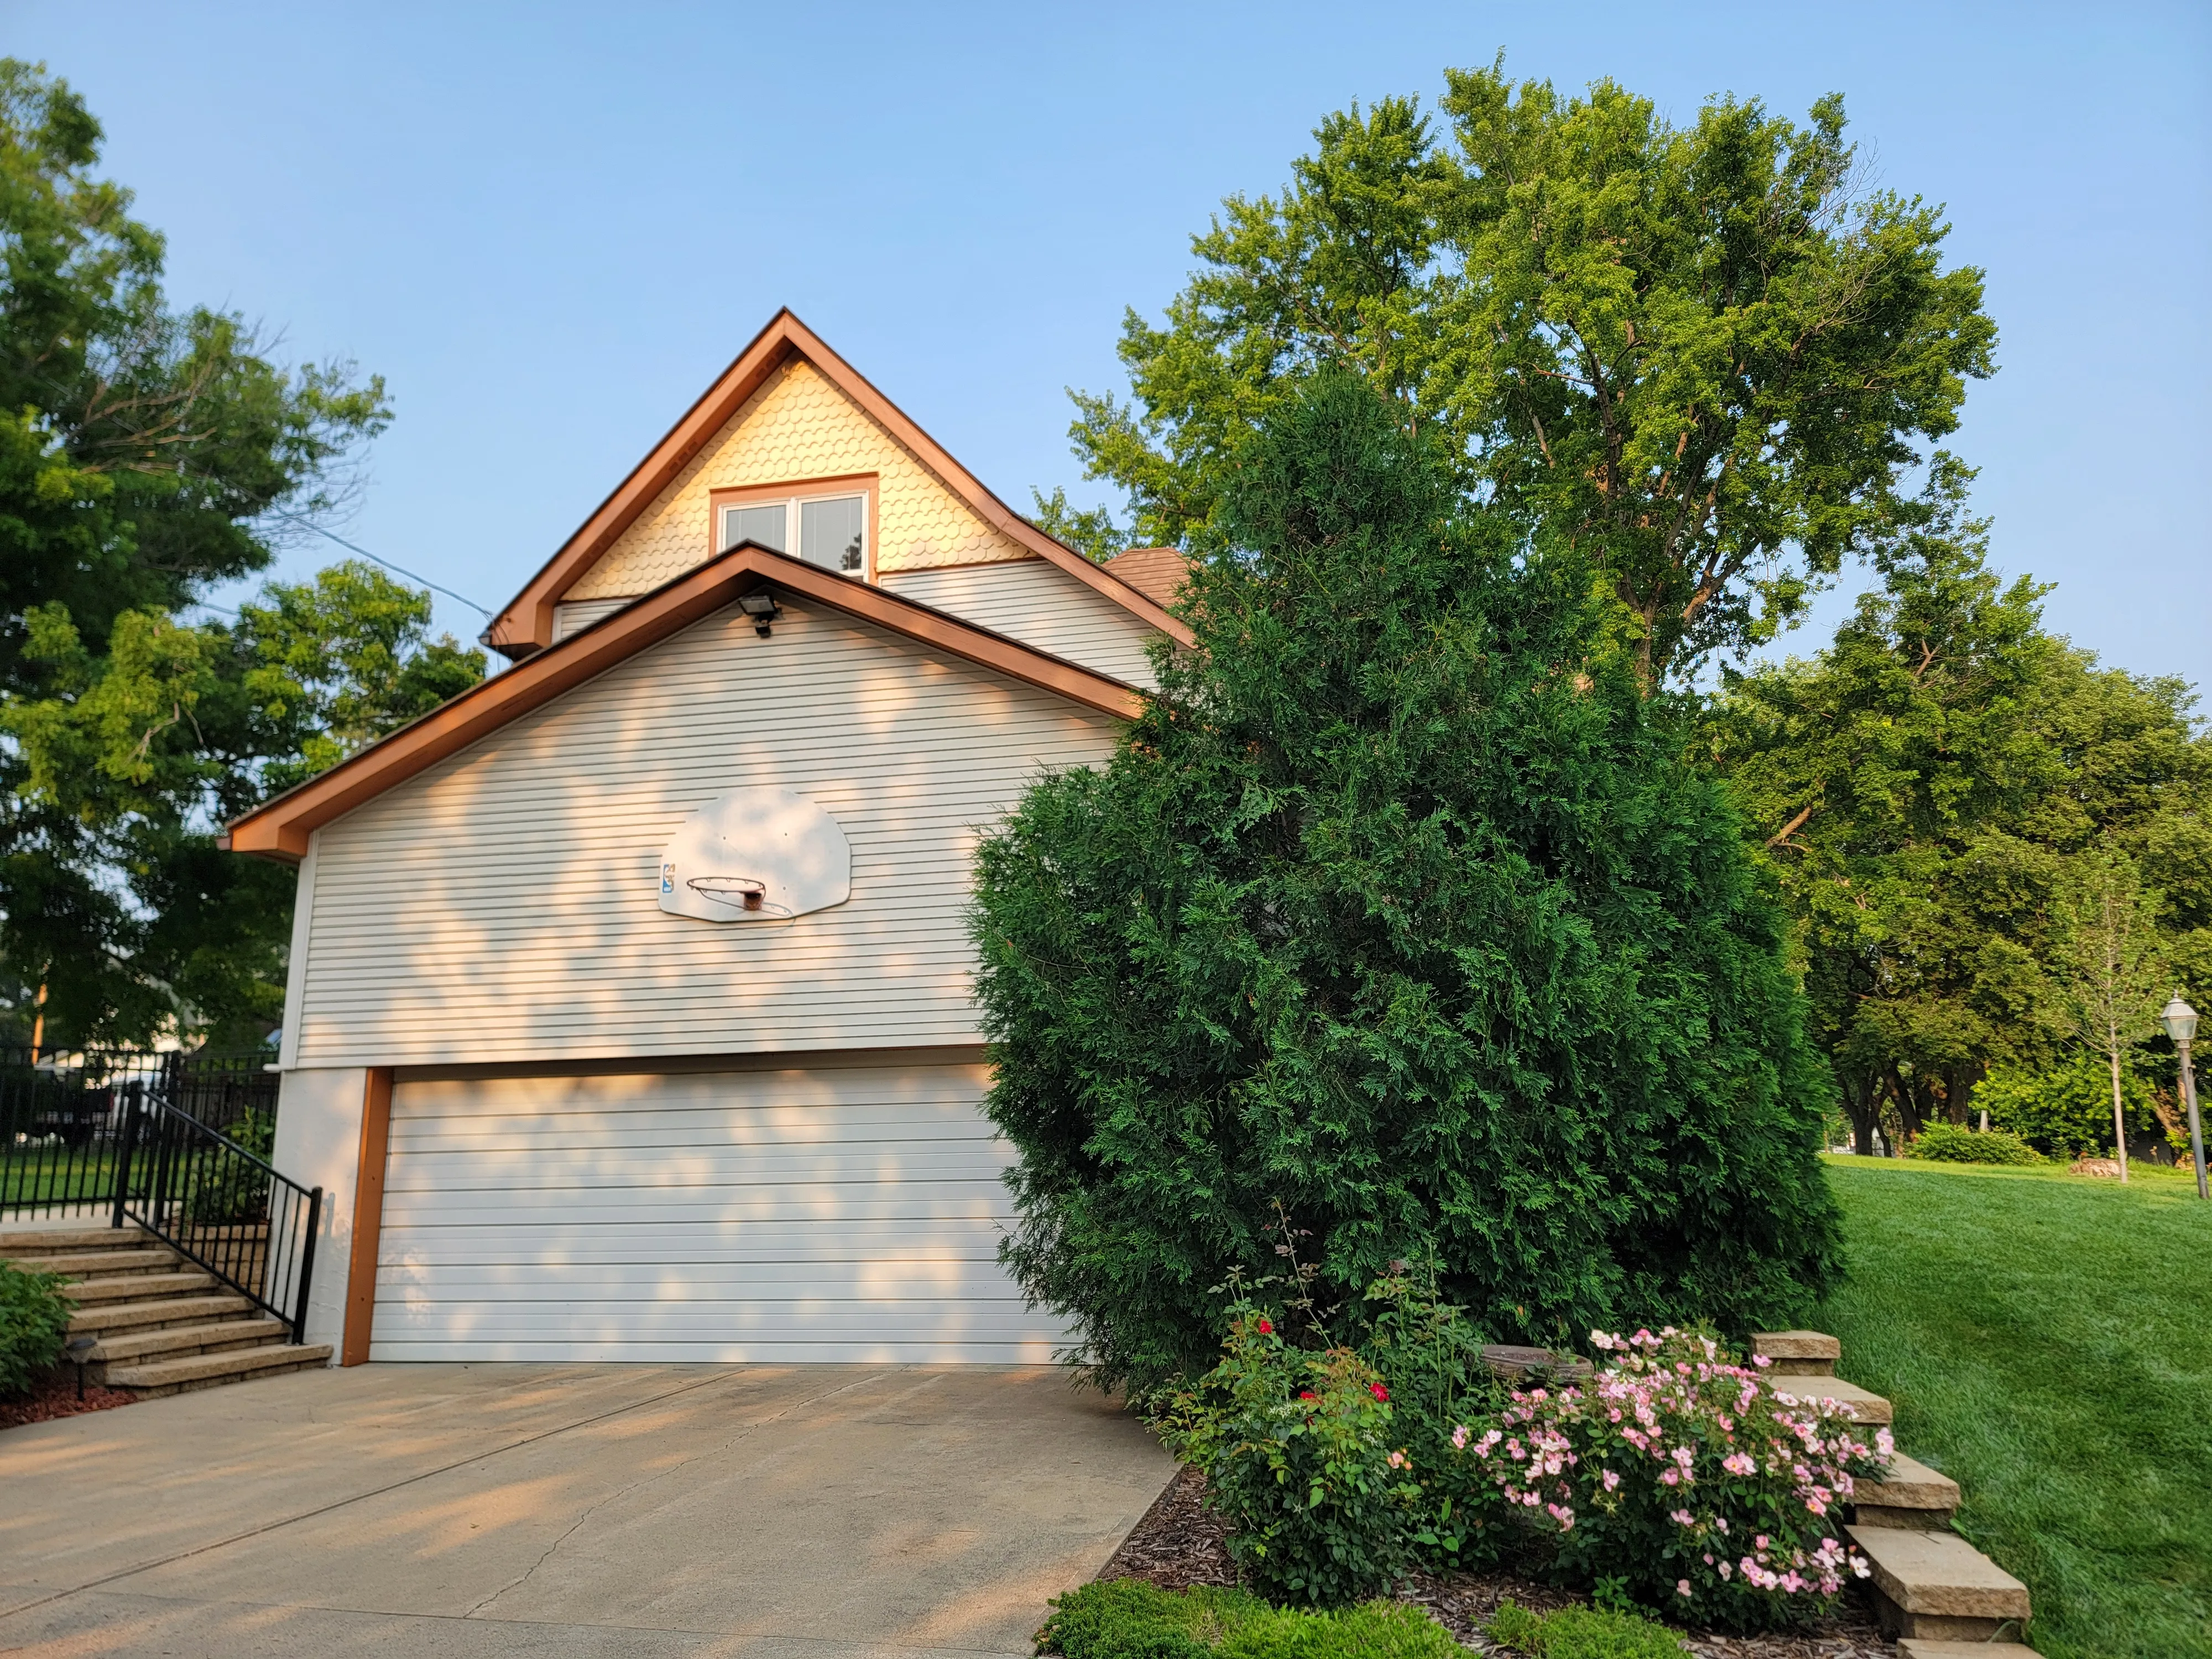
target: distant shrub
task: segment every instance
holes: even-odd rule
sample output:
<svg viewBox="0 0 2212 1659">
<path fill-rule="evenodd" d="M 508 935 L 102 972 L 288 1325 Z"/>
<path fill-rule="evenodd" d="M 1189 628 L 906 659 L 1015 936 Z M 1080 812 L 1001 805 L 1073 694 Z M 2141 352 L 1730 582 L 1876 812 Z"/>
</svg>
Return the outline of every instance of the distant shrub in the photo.
<svg viewBox="0 0 2212 1659">
<path fill-rule="evenodd" d="M 1995 1066 L 1972 1092 L 1972 1109 L 1988 1111 L 1992 1128 L 2008 1131 L 2048 1157 L 2063 1159 L 2112 1150 L 2112 1106 L 2108 1062 L 2093 1056 L 2081 1056 L 2042 1072 L 2012 1066 Z M 2133 1072 L 2123 1070 L 2121 1101 L 2130 1135 L 2159 1132 L 2149 1085 Z"/>
<path fill-rule="evenodd" d="M 2012 1165 L 2036 1165 L 2045 1161 L 2041 1154 L 2017 1135 L 2007 1130 L 1995 1128 L 1981 1133 L 1960 1126 L 1941 1123 L 1924 1127 L 1920 1136 L 1905 1150 L 1907 1158 L 1948 1163 Z"/>
<path fill-rule="evenodd" d="M 59 1361 L 71 1313 L 71 1304 L 59 1291 L 63 1280 L 56 1275 L 26 1272 L 0 1263 L 0 1395 L 27 1393 L 34 1376 Z"/>
<path fill-rule="evenodd" d="M 1450 1636 L 1417 1608 L 1378 1603 L 1334 1613 L 1278 1609 L 1241 1592 L 1205 1589 L 1171 1593 L 1135 1579 L 1088 1583 L 1060 1598 L 1036 1638 L 1038 1651 L 1073 1659 L 1464 1659 Z"/>
<path fill-rule="evenodd" d="M 1485 1633 L 1495 1644 L 1535 1659 L 1678 1659 L 1683 1650 L 1679 1638 L 1665 1627 L 1635 1613 L 1588 1608 L 1567 1608 L 1540 1615 L 1509 1601 L 1503 1602 L 1486 1624 Z"/>
</svg>

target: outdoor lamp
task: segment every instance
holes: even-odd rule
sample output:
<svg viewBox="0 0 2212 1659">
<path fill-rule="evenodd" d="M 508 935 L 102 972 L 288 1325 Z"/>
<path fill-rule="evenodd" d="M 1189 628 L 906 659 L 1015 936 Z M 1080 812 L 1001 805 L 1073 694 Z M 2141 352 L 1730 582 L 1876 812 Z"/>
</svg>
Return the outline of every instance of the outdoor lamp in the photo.
<svg viewBox="0 0 2212 1659">
<path fill-rule="evenodd" d="M 85 1367 L 94 1349 L 98 1344 L 98 1340 L 88 1334 L 82 1334 L 70 1340 L 64 1346 L 67 1356 L 76 1367 L 76 1397 L 81 1402 L 85 1397 Z"/>
<path fill-rule="evenodd" d="M 741 597 L 738 601 L 740 610 L 753 621 L 757 636 L 764 638 L 770 636 L 771 624 L 781 613 L 772 590 L 761 589 Z"/>
<path fill-rule="evenodd" d="M 2178 1049 L 2181 1085 L 2187 1113 L 2192 1154 L 2200 1200 L 2212 1200 L 2212 1190 L 2208 1190 L 2207 1170 L 2198 1103 L 2193 1073 L 2192 1044 L 2198 1018 L 2196 1011 L 2177 993 L 2160 1014 L 2160 1024 Z"/>
</svg>

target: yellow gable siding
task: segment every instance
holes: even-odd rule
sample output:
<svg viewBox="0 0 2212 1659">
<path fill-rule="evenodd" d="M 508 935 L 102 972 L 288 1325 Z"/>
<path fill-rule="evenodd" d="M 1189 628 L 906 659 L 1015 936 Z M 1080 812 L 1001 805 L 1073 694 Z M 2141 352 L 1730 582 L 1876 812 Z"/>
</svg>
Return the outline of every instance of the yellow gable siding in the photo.
<svg viewBox="0 0 2212 1659">
<path fill-rule="evenodd" d="M 573 601 L 630 596 L 650 591 L 705 561 L 710 549 L 709 495 L 713 489 L 870 472 L 880 475 L 876 568 L 883 572 L 1034 556 L 975 516 L 941 481 L 809 365 L 796 360 L 775 374 L 562 599 Z"/>
</svg>

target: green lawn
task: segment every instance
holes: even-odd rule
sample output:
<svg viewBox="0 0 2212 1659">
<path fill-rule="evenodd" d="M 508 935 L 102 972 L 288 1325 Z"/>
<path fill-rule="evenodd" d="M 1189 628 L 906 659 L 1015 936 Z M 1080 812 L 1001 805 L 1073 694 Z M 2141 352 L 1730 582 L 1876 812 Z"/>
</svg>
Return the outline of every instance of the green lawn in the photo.
<svg viewBox="0 0 2212 1659">
<path fill-rule="evenodd" d="M 1840 1373 L 1894 1401 L 1900 1449 L 1958 1479 L 1964 1494 L 1957 1529 L 2030 1586 L 2034 1613 L 2029 1640 L 2052 1659 L 2109 1656 L 2212 1656 L 2212 1206 L 2197 1200 L 2192 1177 L 2137 1165 L 2128 1187 L 2039 1170 L 2000 1170 L 1832 1157 L 1829 1175 L 1845 1217 L 1852 1279 L 1824 1313 L 1844 1346 Z"/>
<path fill-rule="evenodd" d="M 103 1149 L 67 1149 L 49 1146 L 30 1149 L 11 1146 L 0 1162 L 0 1211 L 16 1205 L 58 1205 L 75 1200 L 100 1200 L 110 1196 L 112 1154 Z"/>
</svg>

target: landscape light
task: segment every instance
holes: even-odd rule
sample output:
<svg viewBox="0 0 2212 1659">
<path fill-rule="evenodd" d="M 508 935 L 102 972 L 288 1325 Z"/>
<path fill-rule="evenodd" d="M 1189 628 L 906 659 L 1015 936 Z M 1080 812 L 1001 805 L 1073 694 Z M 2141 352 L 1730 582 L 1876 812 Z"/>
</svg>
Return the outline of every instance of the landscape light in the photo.
<svg viewBox="0 0 2212 1659">
<path fill-rule="evenodd" d="M 2160 1023 L 2178 1049 L 2181 1085 L 2186 1108 L 2193 1162 L 2200 1200 L 2212 1200 L 2212 1190 L 2209 1188 L 2200 1113 L 2193 1073 L 2192 1044 L 2198 1018 L 2196 1011 L 2177 992 L 2160 1015 Z"/>
</svg>

